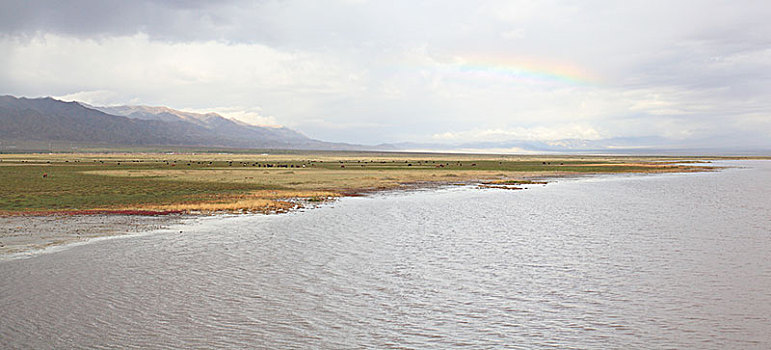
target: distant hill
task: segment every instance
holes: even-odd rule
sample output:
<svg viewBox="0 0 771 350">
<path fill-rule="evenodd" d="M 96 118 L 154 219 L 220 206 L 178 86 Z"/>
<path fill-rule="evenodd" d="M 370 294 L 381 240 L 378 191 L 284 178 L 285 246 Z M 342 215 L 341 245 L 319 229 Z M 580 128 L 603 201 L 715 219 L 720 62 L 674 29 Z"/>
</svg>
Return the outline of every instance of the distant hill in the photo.
<svg viewBox="0 0 771 350">
<path fill-rule="evenodd" d="M 14 141 L 73 142 L 113 145 L 193 146 L 212 147 L 291 149 L 342 150 L 364 149 L 364 146 L 325 142 L 308 138 L 292 129 L 254 126 L 225 118 L 215 113 L 202 114 L 179 111 L 164 107 L 131 106 L 97 107 L 78 102 L 65 102 L 51 98 L 18 98 L 11 96 L 0 96 L 0 140 Z"/>
<path fill-rule="evenodd" d="M 299 145 L 317 142 L 293 130 L 283 127 L 260 127 L 225 118 L 216 113 L 208 113 L 204 114 L 180 111 L 165 107 L 133 106 L 122 106 L 100 107 L 95 106 L 91 108 L 113 115 L 124 116 L 133 119 L 161 121 L 171 123 L 186 123 L 193 124 L 206 129 L 218 135 L 225 136 L 230 139 L 256 140 L 279 145 Z"/>
<path fill-rule="evenodd" d="M 421 151 L 458 153 L 543 154 L 588 154 L 637 155 L 710 155 L 745 156 L 766 156 L 771 153 L 771 149 L 760 144 L 753 148 L 737 146 L 725 146 L 718 148 L 710 145 L 719 144 L 720 140 L 710 138 L 693 140 L 691 144 L 684 144 L 662 137 L 650 136 L 648 137 L 620 137 L 595 140 L 573 139 L 565 139 L 545 141 L 534 141 L 516 140 L 481 142 L 453 143 L 399 143 L 378 145 L 379 149 L 416 152 Z"/>
</svg>

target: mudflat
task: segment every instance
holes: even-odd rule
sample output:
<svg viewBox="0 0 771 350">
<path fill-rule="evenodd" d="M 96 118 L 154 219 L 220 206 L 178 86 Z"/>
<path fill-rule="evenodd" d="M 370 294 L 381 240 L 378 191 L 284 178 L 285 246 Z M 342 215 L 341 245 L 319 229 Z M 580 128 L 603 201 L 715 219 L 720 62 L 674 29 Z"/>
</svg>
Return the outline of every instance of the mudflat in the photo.
<svg viewBox="0 0 771 350">
<path fill-rule="evenodd" d="M 149 216 L 145 215 L 52 215 L 40 216 L 18 215 L 20 216 L 6 216 L 0 217 L 0 256 L 43 249 L 48 247 L 84 241 L 92 238 L 150 231 L 167 228 L 172 225 L 182 223 L 187 216 L 179 215 Z"/>
</svg>

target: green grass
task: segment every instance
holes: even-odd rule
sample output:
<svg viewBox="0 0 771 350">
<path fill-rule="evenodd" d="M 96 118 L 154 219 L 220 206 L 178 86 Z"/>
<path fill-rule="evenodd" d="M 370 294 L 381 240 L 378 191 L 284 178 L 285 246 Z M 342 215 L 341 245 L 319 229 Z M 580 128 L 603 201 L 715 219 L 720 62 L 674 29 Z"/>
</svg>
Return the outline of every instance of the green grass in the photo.
<svg viewBox="0 0 771 350">
<path fill-rule="evenodd" d="M 82 172 L 92 170 L 117 170 L 129 167 L 133 169 L 151 169 L 161 167 L 157 164 L 151 165 L 140 164 L 120 165 L 115 164 L 95 165 L 80 163 L 45 165 L 0 166 L 0 210 L 9 211 L 82 209 L 134 204 L 151 203 L 165 204 L 209 194 L 236 193 L 267 188 L 263 186 L 251 184 L 187 181 L 170 181 L 158 178 L 136 177 L 116 177 L 85 174 Z M 48 174 L 45 179 L 42 174 Z"/>
<path fill-rule="evenodd" d="M 124 154 L 20 154 L 0 156 L 0 211 L 10 212 L 44 210 L 65 210 L 116 207 L 146 204 L 169 204 L 261 190 L 337 190 L 348 192 L 365 189 L 398 187 L 402 182 L 446 181 L 448 177 L 459 181 L 478 179 L 510 181 L 514 183 L 527 183 L 522 176 L 545 176 L 568 173 L 598 173 L 676 171 L 689 170 L 684 167 L 665 169 L 616 163 L 650 162 L 651 158 L 609 157 L 553 157 L 473 155 L 356 153 L 294 152 L 285 154 Z"/>
</svg>

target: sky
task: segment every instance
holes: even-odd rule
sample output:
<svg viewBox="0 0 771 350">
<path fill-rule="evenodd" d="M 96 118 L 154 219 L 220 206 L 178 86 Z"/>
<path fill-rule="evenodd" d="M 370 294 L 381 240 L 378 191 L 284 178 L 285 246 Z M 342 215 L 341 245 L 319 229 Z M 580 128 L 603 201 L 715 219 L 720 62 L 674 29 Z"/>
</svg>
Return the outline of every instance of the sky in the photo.
<svg viewBox="0 0 771 350">
<path fill-rule="evenodd" d="M 683 147 L 771 148 L 771 1 L 636 1 L 517 1 L 378 1 L 356 0 L 298 1 L 154 1 L 72 0 L 0 1 L 0 94 L 33 97 L 48 96 L 100 105 L 140 104 L 203 112 L 212 112 L 258 125 L 284 125 L 320 140 L 364 144 L 409 142 L 449 144 L 482 142 L 632 139 L 645 146 L 645 139 Z"/>
</svg>

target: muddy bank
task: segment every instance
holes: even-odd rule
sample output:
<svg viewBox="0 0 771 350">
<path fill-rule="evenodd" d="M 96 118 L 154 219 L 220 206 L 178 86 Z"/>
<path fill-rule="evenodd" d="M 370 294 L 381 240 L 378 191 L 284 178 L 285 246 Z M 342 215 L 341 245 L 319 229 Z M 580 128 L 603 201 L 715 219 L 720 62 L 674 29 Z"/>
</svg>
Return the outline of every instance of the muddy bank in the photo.
<svg viewBox="0 0 771 350">
<path fill-rule="evenodd" d="M 127 234 L 167 228 L 172 225 L 178 224 L 192 217 L 187 215 L 168 215 L 158 216 L 136 215 L 25 215 L 21 216 L 0 216 L 0 258 L 16 253 L 26 252 L 43 249 L 50 247 L 84 241 L 92 238 Z"/>
</svg>

